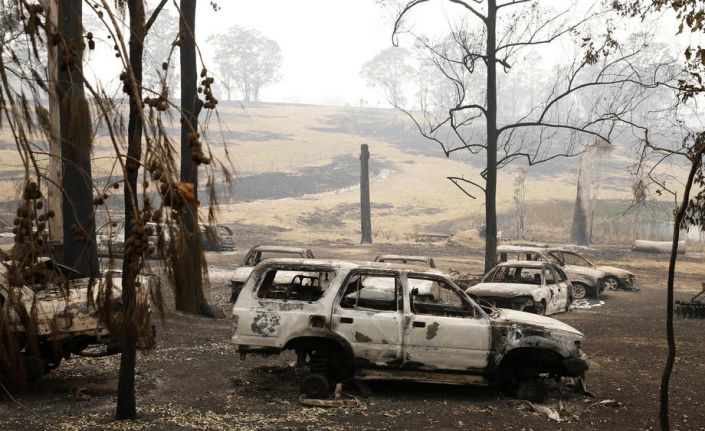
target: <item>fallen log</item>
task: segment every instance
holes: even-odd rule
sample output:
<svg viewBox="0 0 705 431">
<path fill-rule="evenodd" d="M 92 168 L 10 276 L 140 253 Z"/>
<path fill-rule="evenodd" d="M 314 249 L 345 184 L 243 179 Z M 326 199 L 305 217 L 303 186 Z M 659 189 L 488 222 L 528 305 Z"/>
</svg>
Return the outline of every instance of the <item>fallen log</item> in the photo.
<svg viewBox="0 0 705 431">
<path fill-rule="evenodd" d="M 672 241 L 658 241 L 636 240 L 632 246 L 632 251 L 638 252 L 651 253 L 670 253 L 672 246 Z M 686 250 L 686 240 L 682 240 L 678 242 L 678 247 L 677 254 L 685 254 Z"/>
</svg>

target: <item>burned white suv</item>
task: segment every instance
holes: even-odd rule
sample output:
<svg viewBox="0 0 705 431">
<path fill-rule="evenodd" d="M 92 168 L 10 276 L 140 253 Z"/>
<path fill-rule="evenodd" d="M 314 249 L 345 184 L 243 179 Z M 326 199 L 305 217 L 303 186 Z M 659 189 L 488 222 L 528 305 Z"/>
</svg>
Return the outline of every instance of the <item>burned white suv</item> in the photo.
<svg viewBox="0 0 705 431">
<path fill-rule="evenodd" d="M 351 377 L 363 380 L 407 380 L 444 383 L 484 385 L 497 382 L 521 382 L 545 373 L 555 376 L 582 377 L 589 366 L 581 349 L 582 333 L 558 320 L 517 311 L 493 308 L 483 309 L 450 280 L 448 276 L 433 270 L 402 269 L 389 264 L 300 259 L 270 259 L 256 266 L 233 307 L 233 341 L 243 358 L 249 353 L 276 354 L 288 349 L 295 350 L 300 358 L 309 358 L 311 372 L 302 383 L 302 392 L 311 397 L 326 397 L 335 383 Z"/>
</svg>

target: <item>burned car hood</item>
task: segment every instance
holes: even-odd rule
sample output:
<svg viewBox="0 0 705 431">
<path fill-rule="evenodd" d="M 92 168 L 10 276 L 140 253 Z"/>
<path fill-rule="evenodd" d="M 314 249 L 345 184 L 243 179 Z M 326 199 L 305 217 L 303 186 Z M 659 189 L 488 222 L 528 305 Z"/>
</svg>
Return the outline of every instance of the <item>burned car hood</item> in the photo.
<svg viewBox="0 0 705 431">
<path fill-rule="evenodd" d="M 583 335 L 581 332 L 571 326 L 556 319 L 525 312 L 507 309 L 499 309 L 499 316 L 492 319 L 493 323 L 501 325 L 509 325 L 516 324 L 520 326 L 527 326 L 542 327 L 551 330 L 558 330 L 570 333 L 582 337 Z"/>
<path fill-rule="evenodd" d="M 532 296 L 535 291 L 542 286 L 528 284 L 514 283 L 480 283 L 467 289 L 466 293 L 482 297 L 507 297 Z"/>
<path fill-rule="evenodd" d="M 239 282 L 243 283 L 247 281 L 254 268 L 250 266 L 243 266 L 235 269 L 231 276 L 231 280 L 235 282 Z"/>
<path fill-rule="evenodd" d="M 610 266 L 597 266 L 596 269 L 604 272 L 609 275 L 619 278 L 627 278 L 634 275 L 634 274 L 628 271 L 618 268 Z"/>
</svg>

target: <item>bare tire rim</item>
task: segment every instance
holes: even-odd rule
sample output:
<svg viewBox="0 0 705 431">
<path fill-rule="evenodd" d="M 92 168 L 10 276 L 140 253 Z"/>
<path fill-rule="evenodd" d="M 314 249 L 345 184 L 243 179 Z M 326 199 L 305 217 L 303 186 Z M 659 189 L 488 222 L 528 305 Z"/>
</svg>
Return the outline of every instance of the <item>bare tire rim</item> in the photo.
<svg viewBox="0 0 705 431">
<path fill-rule="evenodd" d="M 574 284 L 573 287 L 573 298 L 576 299 L 581 299 L 585 298 L 586 294 L 586 290 L 584 286 L 579 284 Z"/>
<path fill-rule="evenodd" d="M 535 304 L 534 309 L 536 314 L 541 315 L 545 315 L 545 310 L 546 312 L 545 305 L 543 302 L 539 302 Z"/>
<path fill-rule="evenodd" d="M 607 290 L 617 290 L 618 288 L 618 282 L 615 278 L 611 277 L 605 279 L 604 283 Z"/>
</svg>

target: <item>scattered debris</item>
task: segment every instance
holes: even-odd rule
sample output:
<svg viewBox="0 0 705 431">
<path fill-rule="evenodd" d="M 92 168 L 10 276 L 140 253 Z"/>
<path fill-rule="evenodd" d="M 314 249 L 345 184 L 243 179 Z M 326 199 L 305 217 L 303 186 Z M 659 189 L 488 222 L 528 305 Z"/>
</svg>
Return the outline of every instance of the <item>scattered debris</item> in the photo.
<svg viewBox="0 0 705 431">
<path fill-rule="evenodd" d="M 565 410 L 563 403 L 559 399 L 558 409 L 544 405 L 539 404 L 535 404 L 531 402 L 527 401 L 522 401 L 522 405 L 528 406 L 530 410 L 543 415 L 552 420 L 558 422 L 562 422 L 563 420 L 559 413 Z"/>
<path fill-rule="evenodd" d="M 586 299 L 579 299 L 574 301 L 571 305 L 571 309 L 583 309 L 587 310 L 600 307 L 604 305 L 606 301 L 600 300 L 593 301 Z"/>
<path fill-rule="evenodd" d="M 88 393 L 88 389 L 77 385 L 72 385 L 69 391 L 69 396 L 73 399 L 79 401 L 90 401 L 91 397 Z"/>
<path fill-rule="evenodd" d="M 702 285 L 702 290 L 692 297 L 690 301 L 675 301 L 677 314 L 685 318 L 705 318 L 705 281 Z"/>
<path fill-rule="evenodd" d="M 334 399 L 319 399 L 307 398 L 305 394 L 299 395 L 299 400 L 303 405 L 313 407 L 356 407 L 361 405 L 360 400 L 353 396 L 342 392 L 342 383 L 337 383 L 334 392 Z"/>
</svg>

